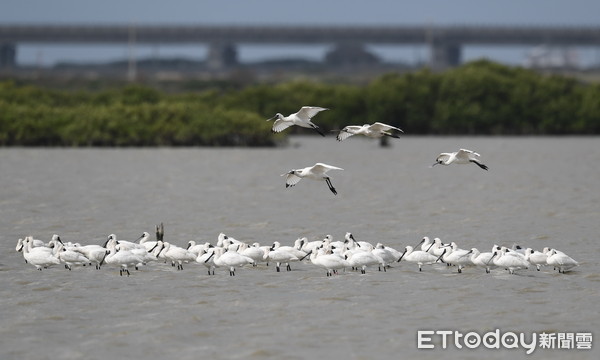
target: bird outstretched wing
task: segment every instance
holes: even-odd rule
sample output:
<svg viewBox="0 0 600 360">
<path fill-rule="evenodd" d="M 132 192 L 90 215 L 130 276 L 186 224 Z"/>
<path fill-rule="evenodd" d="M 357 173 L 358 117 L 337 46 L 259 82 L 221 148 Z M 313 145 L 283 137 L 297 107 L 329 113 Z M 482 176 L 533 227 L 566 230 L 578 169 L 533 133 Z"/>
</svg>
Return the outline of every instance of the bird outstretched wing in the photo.
<svg viewBox="0 0 600 360">
<path fill-rule="evenodd" d="M 340 130 L 340 131 L 336 137 L 337 141 L 342 141 L 354 135 L 355 135 L 355 131 L 361 128 L 360 126 L 347 126 Z"/>
<path fill-rule="evenodd" d="M 457 153 L 457 157 L 462 157 L 471 160 L 477 159 L 481 155 L 478 153 L 470 150 L 464 149 L 460 149 Z"/>
<path fill-rule="evenodd" d="M 275 121 L 273 125 L 272 130 L 274 133 L 278 133 L 284 130 L 293 125 L 293 123 L 288 121 L 284 121 L 284 120 L 279 119 Z"/>
<path fill-rule="evenodd" d="M 323 174 L 329 171 L 330 170 L 344 170 L 341 168 L 337 167 L 321 163 L 317 163 L 312 167 L 312 171 L 315 173 L 319 173 Z"/>
<path fill-rule="evenodd" d="M 290 172 L 288 173 L 283 174 L 280 176 L 286 176 L 286 188 L 292 186 L 296 185 L 301 179 L 302 178 Z"/>
<path fill-rule="evenodd" d="M 404 132 L 401 129 L 393 126 L 378 122 L 376 122 L 370 126 L 370 129 L 374 131 L 383 132 L 391 130 L 394 130 L 400 132 Z"/>
<path fill-rule="evenodd" d="M 308 106 L 303 106 L 296 114 L 299 118 L 305 121 L 308 121 L 318 113 L 325 110 L 329 110 L 327 108 Z"/>
</svg>

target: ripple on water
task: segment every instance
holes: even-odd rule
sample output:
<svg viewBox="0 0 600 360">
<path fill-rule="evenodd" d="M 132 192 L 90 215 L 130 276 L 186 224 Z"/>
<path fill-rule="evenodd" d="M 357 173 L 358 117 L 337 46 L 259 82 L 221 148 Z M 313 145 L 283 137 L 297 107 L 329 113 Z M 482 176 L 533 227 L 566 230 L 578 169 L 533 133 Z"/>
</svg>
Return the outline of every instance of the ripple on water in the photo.
<svg viewBox="0 0 600 360">
<path fill-rule="evenodd" d="M 518 293 L 524 294 L 531 293 L 545 293 L 546 291 L 546 286 L 542 286 L 544 287 L 541 286 L 546 284 L 536 284 L 536 286 L 534 287 L 529 287 L 518 290 Z"/>
<path fill-rule="evenodd" d="M 333 302 L 350 302 L 350 299 L 343 297 L 324 297 L 319 299 L 322 301 Z"/>
<path fill-rule="evenodd" d="M 278 355 L 274 352 L 263 348 L 264 349 L 257 349 L 249 353 L 244 355 L 248 357 L 249 358 L 263 358 L 274 357 Z"/>
<path fill-rule="evenodd" d="M 52 287 L 44 286 L 46 287 L 39 287 L 31 289 L 33 291 L 51 291 L 55 289 Z"/>
<path fill-rule="evenodd" d="M 600 280 L 600 273 L 594 273 L 583 276 L 585 279 L 590 281 L 599 282 Z"/>
<path fill-rule="evenodd" d="M 35 282 L 31 281 L 23 280 L 18 280 L 14 282 L 16 283 L 14 284 L 21 285 L 29 285 Z"/>
<path fill-rule="evenodd" d="M 42 304 L 43 303 L 42 301 L 24 300 L 16 303 L 17 306 L 29 306 L 38 304 Z"/>
</svg>

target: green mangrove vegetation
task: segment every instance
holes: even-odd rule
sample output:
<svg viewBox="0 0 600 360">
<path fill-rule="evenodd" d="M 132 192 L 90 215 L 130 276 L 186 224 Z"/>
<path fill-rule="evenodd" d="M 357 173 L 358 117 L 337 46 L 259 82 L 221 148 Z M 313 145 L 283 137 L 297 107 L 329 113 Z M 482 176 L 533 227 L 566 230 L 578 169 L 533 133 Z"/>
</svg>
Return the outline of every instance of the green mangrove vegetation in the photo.
<svg viewBox="0 0 600 360">
<path fill-rule="evenodd" d="M 291 114 L 304 105 L 327 107 L 331 110 L 319 114 L 313 121 L 326 131 L 339 129 L 346 125 L 379 121 L 403 128 L 406 134 L 457 135 L 529 135 L 600 134 L 600 84 L 583 82 L 566 76 L 546 75 L 522 68 L 505 66 L 486 61 L 478 61 L 441 73 L 435 73 L 426 69 L 411 73 L 382 75 L 365 85 L 334 84 L 303 80 L 272 84 L 256 84 L 242 88 L 223 87 L 199 91 L 168 93 L 147 86 L 129 85 L 114 89 L 95 91 L 66 91 L 6 81 L 0 83 L 0 145 L 5 146 L 272 146 L 289 134 L 310 132 L 293 127 L 278 135 L 270 133 L 271 122 L 264 121 L 276 113 Z"/>
</svg>

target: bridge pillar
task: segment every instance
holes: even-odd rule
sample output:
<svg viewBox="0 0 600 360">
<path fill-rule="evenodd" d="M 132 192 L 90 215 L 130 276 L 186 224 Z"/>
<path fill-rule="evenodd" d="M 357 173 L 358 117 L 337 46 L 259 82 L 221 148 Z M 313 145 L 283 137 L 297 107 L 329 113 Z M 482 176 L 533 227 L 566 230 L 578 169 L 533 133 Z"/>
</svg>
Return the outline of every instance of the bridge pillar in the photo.
<svg viewBox="0 0 600 360">
<path fill-rule="evenodd" d="M 430 61 L 432 69 L 437 70 L 444 70 L 450 67 L 454 67 L 460 65 L 461 61 L 461 48 L 460 44 L 440 43 L 434 43 L 431 47 L 431 57 Z"/>
<path fill-rule="evenodd" d="M 233 44 L 213 43 L 209 45 L 209 49 L 208 56 L 206 62 L 209 69 L 214 71 L 218 70 L 222 70 L 235 65 L 238 64 L 237 57 L 237 50 Z"/>
<path fill-rule="evenodd" d="M 0 69 L 8 69 L 12 68 L 16 66 L 16 45 L 13 43 L 0 43 Z"/>
</svg>

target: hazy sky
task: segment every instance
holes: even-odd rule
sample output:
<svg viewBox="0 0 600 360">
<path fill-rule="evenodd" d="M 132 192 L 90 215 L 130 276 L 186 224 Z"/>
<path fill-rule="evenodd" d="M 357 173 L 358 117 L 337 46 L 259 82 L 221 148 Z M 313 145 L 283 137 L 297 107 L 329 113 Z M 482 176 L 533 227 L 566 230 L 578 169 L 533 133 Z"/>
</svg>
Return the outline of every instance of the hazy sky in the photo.
<svg viewBox="0 0 600 360">
<path fill-rule="evenodd" d="M 390 0 L 298 0 L 294 1 L 278 0 L 171 0 L 162 1 L 141 0 L 0 0 L 0 24 L 35 23 L 156 24 L 290 24 L 377 25 L 432 24 L 437 25 L 460 24 L 536 25 L 600 25 L 600 0 L 418 0 L 412 1 Z M 124 57 L 128 49 L 118 47 L 34 45 L 18 47 L 18 62 L 23 63 L 40 62 L 46 66 L 61 59 L 74 60 L 103 60 Z M 242 60 L 254 60 L 274 53 L 281 56 L 294 55 L 318 59 L 328 48 L 242 48 L 238 51 Z M 462 56 L 467 59 L 482 56 L 499 56 L 518 61 L 529 49 L 465 48 Z M 204 56 L 205 49 L 171 47 L 162 45 L 158 48 L 139 48 L 138 55 L 182 56 L 197 58 Z M 428 49 L 414 47 L 409 49 L 379 49 L 386 58 L 397 56 L 409 56 L 408 61 L 427 57 Z M 598 49 L 579 49 L 582 57 L 598 59 Z"/>
</svg>

